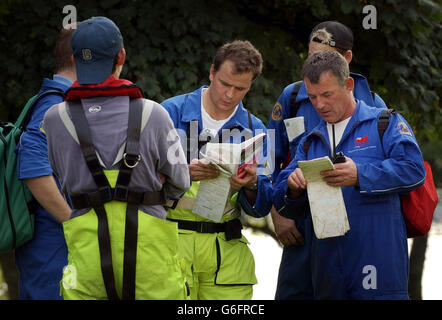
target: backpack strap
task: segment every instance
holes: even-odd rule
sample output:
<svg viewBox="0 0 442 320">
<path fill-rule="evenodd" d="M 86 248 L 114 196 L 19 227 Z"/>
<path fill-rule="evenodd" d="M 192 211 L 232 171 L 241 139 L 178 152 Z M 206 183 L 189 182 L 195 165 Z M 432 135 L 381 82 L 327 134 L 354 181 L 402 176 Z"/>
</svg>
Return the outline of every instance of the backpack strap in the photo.
<svg viewBox="0 0 442 320">
<path fill-rule="evenodd" d="M 296 102 L 296 98 L 299 91 L 303 82 L 302 80 L 300 81 L 295 82 L 293 89 L 290 96 L 290 118 L 296 117 L 296 116 L 301 104 L 301 102 Z"/>
<path fill-rule="evenodd" d="M 383 109 L 380 114 L 378 118 L 378 120 L 377 127 L 381 145 L 383 148 L 383 137 L 384 133 L 388 127 L 390 121 L 390 117 L 391 113 L 393 113 L 396 111 L 393 109 Z"/>
<path fill-rule="evenodd" d="M 303 146 L 303 150 L 305 154 L 306 158 L 307 157 L 310 146 L 311 146 L 312 140 L 311 136 L 309 136 L 304 142 Z"/>
<path fill-rule="evenodd" d="M 36 104 L 43 98 L 49 95 L 56 94 L 54 95 L 59 95 L 62 97 L 66 96 L 62 90 L 53 89 L 55 90 L 51 90 L 45 91 L 32 97 L 25 106 L 15 122 L 15 126 L 24 129 L 26 128 L 31 119 L 32 115 L 34 109 Z"/>
</svg>

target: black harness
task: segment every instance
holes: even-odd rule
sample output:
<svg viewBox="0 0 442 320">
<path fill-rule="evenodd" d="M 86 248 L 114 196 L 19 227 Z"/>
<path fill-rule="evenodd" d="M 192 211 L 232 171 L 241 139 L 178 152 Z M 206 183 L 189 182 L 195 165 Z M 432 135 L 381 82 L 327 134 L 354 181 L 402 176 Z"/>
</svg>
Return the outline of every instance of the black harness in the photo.
<svg viewBox="0 0 442 320">
<path fill-rule="evenodd" d="M 125 238 L 123 272 L 122 299 L 127 300 L 135 299 L 136 266 L 138 223 L 138 205 L 164 205 L 166 200 L 163 190 L 157 192 L 147 191 L 143 192 L 129 188 L 133 169 L 137 166 L 141 158 L 139 151 L 139 143 L 143 105 L 143 99 L 130 99 L 126 147 L 120 167 L 115 188 L 111 188 L 97 157 L 92 140 L 89 126 L 80 100 L 69 101 L 68 105 L 72 118 L 73 123 L 79 139 L 80 146 L 88 168 L 97 186 L 96 191 L 80 194 L 70 195 L 74 209 L 93 208 L 97 214 L 98 222 L 98 239 L 102 274 L 108 298 L 112 300 L 119 300 L 115 285 L 112 259 L 111 244 L 106 211 L 105 212 L 104 204 L 113 200 L 127 202 L 125 229 Z"/>
</svg>

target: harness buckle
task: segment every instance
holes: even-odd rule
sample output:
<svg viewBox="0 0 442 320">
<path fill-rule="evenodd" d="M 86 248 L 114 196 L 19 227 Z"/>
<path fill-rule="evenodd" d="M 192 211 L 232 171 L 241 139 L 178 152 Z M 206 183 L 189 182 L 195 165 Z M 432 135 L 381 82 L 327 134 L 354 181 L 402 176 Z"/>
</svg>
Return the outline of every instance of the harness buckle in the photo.
<svg viewBox="0 0 442 320">
<path fill-rule="evenodd" d="M 106 188 L 101 188 L 100 191 L 102 198 L 103 202 L 105 203 L 109 202 L 113 200 L 113 195 L 112 191 L 110 187 L 104 187 Z"/>
<path fill-rule="evenodd" d="M 128 197 L 128 193 L 129 191 L 127 187 L 122 187 L 124 186 L 117 185 L 114 190 L 114 200 L 120 201 L 122 202 L 126 202 Z"/>
<path fill-rule="evenodd" d="M 123 161 L 126 166 L 127 167 L 131 169 L 135 168 L 139 163 L 141 159 L 141 156 L 139 155 L 135 155 L 124 153 L 123 156 Z M 132 163 L 134 164 L 129 164 L 128 161 Z"/>
<path fill-rule="evenodd" d="M 167 199 L 166 202 L 166 206 L 165 204 L 166 209 L 169 209 L 174 210 L 177 206 L 179 202 L 179 200 Z M 172 204 L 172 205 L 169 204 L 173 203 Z"/>
<path fill-rule="evenodd" d="M 105 188 L 101 188 L 96 191 L 92 192 L 86 194 L 86 198 L 89 206 L 93 208 L 99 207 L 100 206 L 112 200 L 112 195 L 111 191 L 109 187 L 103 187 Z"/>
</svg>

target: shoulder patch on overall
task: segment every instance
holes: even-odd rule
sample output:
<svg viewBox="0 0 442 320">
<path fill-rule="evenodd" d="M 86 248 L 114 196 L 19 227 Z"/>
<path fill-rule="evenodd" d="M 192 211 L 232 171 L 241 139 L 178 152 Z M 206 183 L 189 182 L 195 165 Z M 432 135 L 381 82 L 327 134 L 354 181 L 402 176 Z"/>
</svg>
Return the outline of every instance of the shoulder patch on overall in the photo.
<svg viewBox="0 0 442 320">
<path fill-rule="evenodd" d="M 39 130 L 42 132 L 46 135 L 46 133 L 44 127 L 44 121 L 41 121 L 39 126 Z"/>
<path fill-rule="evenodd" d="M 282 120 L 282 105 L 278 102 L 277 102 L 274 107 L 272 113 L 272 118 L 274 121 L 278 121 Z"/>
<path fill-rule="evenodd" d="M 402 121 L 400 121 L 397 125 L 398 129 L 401 134 L 406 134 L 412 136 L 411 132 L 407 125 Z"/>
</svg>

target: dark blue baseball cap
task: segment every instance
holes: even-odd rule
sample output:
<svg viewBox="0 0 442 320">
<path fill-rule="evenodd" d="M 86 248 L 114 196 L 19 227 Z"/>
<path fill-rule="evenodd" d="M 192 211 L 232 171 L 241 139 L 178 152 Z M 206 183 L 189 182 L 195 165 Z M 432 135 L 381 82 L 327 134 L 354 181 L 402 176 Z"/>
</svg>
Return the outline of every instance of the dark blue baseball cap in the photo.
<svg viewBox="0 0 442 320">
<path fill-rule="evenodd" d="M 123 43 L 123 39 L 120 31 L 116 24 L 111 20 L 105 17 L 93 17 L 80 23 L 72 35 L 71 44 L 75 61 L 77 80 L 80 84 L 96 84 L 104 82 L 112 73 L 114 58 L 122 47 Z"/>
<path fill-rule="evenodd" d="M 353 34 L 352 30 L 345 25 L 337 21 L 324 21 L 315 26 L 312 31 L 309 37 L 309 40 L 345 50 L 352 50 L 353 44 Z M 313 35 L 320 29 L 324 29 L 331 35 L 331 39 L 322 39 Z"/>
</svg>

